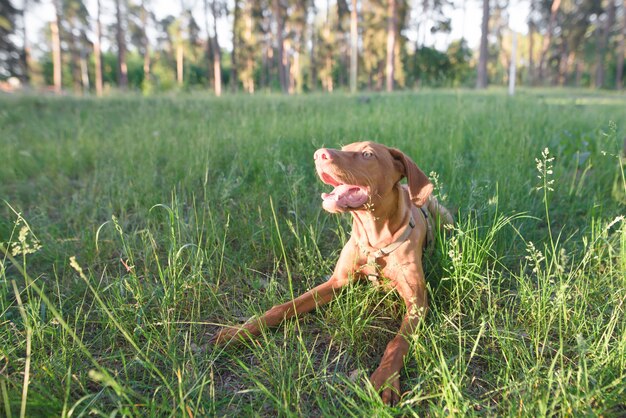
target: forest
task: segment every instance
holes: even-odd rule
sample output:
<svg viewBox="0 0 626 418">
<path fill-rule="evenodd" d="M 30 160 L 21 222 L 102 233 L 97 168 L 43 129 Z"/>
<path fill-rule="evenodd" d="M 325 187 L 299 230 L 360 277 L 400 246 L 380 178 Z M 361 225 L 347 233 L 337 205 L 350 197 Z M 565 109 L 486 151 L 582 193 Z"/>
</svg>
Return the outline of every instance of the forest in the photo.
<svg viewBox="0 0 626 418">
<path fill-rule="evenodd" d="M 219 97 L 224 92 L 247 92 L 272 91 L 293 94 L 314 91 L 387 91 L 413 89 L 423 87 L 484 88 L 490 85 L 506 85 L 513 76 L 519 86 L 567 86 L 619 90 L 623 88 L 626 26 L 626 0 L 529 0 L 525 34 L 510 30 L 512 0 L 349 0 L 228 0 L 181 0 L 176 9 L 181 13 L 157 18 L 155 0 L 0 0 L 0 83 L 6 90 L 19 85 L 43 91 L 101 95 L 116 90 L 150 93 L 173 90 L 209 90 Z M 451 33 L 450 10 L 480 7 L 483 21 L 463 23 L 480 27 L 480 44 L 473 50 L 464 37 L 449 40 L 445 48 L 436 47 L 430 39 Z M 28 13 L 46 5 L 54 11 L 39 28 L 29 27 Z"/>
</svg>

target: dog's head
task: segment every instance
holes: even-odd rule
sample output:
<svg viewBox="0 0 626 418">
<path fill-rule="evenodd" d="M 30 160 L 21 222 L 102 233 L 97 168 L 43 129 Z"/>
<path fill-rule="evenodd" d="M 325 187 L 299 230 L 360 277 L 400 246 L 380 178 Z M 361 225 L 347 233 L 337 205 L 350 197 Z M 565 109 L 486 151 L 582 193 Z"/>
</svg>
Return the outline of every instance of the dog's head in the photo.
<svg viewBox="0 0 626 418">
<path fill-rule="evenodd" d="M 316 168 L 318 175 L 323 182 L 334 187 L 332 193 L 322 193 L 323 205 L 324 209 L 332 213 L 363 209 L 369 204 L 373 206 L 390 192 L 398 181 L 407 177 L 409 194 L 412 202 L 418 206 L 423 206 L 434 188 L 426 176 L 408 156 L 394 148 L 368 141 L 353 143 L 345 146 L 340 150 L 324 148 L 317 150 L 314 155 Z"/>
</svg>

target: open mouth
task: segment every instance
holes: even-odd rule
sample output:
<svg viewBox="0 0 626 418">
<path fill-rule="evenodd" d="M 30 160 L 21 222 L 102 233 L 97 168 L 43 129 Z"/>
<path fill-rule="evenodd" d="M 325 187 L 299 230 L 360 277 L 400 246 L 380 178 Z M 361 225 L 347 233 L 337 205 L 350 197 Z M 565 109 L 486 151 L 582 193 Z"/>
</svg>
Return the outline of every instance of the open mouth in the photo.
<svg viewBox="0 0 626 418">
<path fill-rule="evenodd" d="M 321 180 L 326 184 L 330 185 L 334 187 L 335 187 L 341 184 L 341 183 L 334 179 L 332 176 L 325 172 L 322 172 L 320 175 Z"/>
<path fill-rule="evenodd" d="M 320 179 L 325 183 L 335 187 L 330 193 L 322 193 L 321 196 L 323 200 L 323 206 L 326 210 L 333 211 L 350 208 L 357 208 L 368 202 L 368 193 L 365 188 L 357 185 L 352 185 L 344 184 L 339 181 L 326 172 L 320 172 Z"/>
</svg>

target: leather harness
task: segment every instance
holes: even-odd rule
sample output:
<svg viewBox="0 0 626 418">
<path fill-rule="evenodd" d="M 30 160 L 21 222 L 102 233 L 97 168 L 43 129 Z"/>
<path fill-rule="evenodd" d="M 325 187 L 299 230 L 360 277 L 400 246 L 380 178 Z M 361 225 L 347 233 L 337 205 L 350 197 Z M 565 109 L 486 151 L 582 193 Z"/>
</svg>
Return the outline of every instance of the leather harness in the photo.
<svg viewBox="0 0 626 418">
<path fill-rule="evenodd" d="M 368 279 L 375 285 L 379 284 L 378 280 L 380 276 L 377 272 L 380 266 L 376 262 L 376 260 L 390 254 L 407 241 L 415 225 L 415 221 L 412 212 L 409 217 L 409 221 L 405 227 L 400 237 L 390 244 L 382 248 L 372 247 L 357 239 L 356 240 L 359 247 L 363 253 L 367 253 L 367 265 L 372 267 L 376 273 L 367 274 Z M 427 210 L 420 206 L 420 210 L 423 216 L 427 226 L 427 233 L 426 237 L 425 248 L 429 247 L 429 245 L 433 238 L 431 222 Z"/>
</svg>

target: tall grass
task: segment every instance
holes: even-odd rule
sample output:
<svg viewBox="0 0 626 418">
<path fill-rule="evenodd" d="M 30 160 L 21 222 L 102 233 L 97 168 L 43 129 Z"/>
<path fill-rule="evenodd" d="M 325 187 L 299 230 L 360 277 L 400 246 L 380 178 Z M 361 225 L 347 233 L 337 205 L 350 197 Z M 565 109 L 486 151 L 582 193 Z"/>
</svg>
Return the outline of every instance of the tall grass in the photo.
<svg viewBox="0 0 626 418">
<path fill-rule="evenodd" d="M 526 93 L 511 99 L 497 93 L 433 92 L 371 96 L 365 101 L 350 96 L 264 97 L 184 97 L 87 99 L 0 97 L 0 313 L 0 407 L 7 416 L 131 415 L 136 416 L 331 416 L 514 415 L 518 416 L 587 415 L 622 416 L 626 411 L 626 244 L 624 159 L 620 155 L 626 125 L 625 98 L 615 95 L 594 96 L 580 91 Z M 323 213 L 318 196 L 325 187 L 316 179 L 311 158 L 315 148 L 370 139 L 401 148 L 437 179 L 437 192 L 456 213 L 457 222 L 425 261 L 432 310 L 413 338 L 402 375 L 402 402 L 394 407 L 384 407 L 367 380 L 400 322 L 404 309 L 398 296 L 358 283 L 348 287 L 328 306 L 288 322 L 242 347 L 213 348 L 206 343 L 220 325 L 238 323 L 314 286 L 329 275 L 350 228 L 349 218 Z"/>
</svg>

